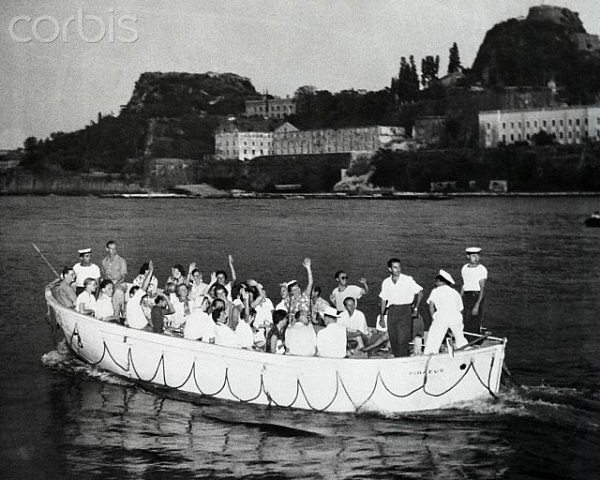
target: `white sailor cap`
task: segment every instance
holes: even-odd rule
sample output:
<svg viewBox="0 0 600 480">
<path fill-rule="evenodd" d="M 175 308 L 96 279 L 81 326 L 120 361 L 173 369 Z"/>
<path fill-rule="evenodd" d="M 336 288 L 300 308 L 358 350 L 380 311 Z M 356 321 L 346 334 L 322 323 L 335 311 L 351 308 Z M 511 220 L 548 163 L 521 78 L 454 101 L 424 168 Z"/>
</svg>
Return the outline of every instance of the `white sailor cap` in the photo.
<svg viewBox="0 0 600 480">
<path fill-rule="evenodd" d="M 325 316 L 329 316 L 334 317 L 336 318 L 340 316 L 335 308 L 331 307 L 327 307 L 324 312 L 323 312 Z"/>
<path fill-rule="evenodd" d="M 440 277 L 448 282 L 452 285 L 455 285 L 455 282 L 453 278 L 449 273 L 442 269 L 440 269 L 438 273 L 438 277 Z"/>
<path fill-rule="evenodd" d="M 79 249 L 78 251 L 79 255 L 83 255 L 86 254 L 91 253 L 91 248 L 86 248 L 82 249 Z"/>
<path fill-rule="evenodd" d="M 466 248 L 465 251 L 468 254 L 478 254 L 481 252 L 481 248 L 477 247 L 468 247 L 470 248 Z"/>
</svg>

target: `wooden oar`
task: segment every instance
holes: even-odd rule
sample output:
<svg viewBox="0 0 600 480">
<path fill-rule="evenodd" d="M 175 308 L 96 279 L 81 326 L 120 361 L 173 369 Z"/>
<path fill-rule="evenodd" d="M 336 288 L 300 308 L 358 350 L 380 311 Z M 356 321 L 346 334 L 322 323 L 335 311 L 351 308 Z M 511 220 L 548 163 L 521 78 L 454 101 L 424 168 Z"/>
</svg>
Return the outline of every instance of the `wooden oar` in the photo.
<svg viewBox="0 0 600 480">
<path fill-rule="evenodd" d="M 56 276 L 56 277 L 60 279 L 61 277 L 59 274 L 50 263 L 42 253 L 39 248 L 34 244 L 36 243 L 32 243 L 32 246 L 45 262 L 52 271 Z"/>
</svg>

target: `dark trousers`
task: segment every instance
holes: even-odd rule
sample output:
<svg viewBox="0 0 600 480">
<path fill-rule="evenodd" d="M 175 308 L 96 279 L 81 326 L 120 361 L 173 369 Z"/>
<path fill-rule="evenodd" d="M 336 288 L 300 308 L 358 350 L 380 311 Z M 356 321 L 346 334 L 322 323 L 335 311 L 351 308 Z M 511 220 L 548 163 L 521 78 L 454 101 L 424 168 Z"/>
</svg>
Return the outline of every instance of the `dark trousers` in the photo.
<svg viewBox="0 0 600 480">
<path fill-rule="evenodd" d="M 412 340 L 412 308 L 410 304 L 404 305 L 392 305 L 388 307 L 387 320 L 388 333 L 393 356 L 398 357 L 409 356 L 409 344 Z"/>
<path fill-rule="evenodd" d="M 463 313 L 464 332 L 479 334 L 481 330 L 484 307 L 484 301 L 480 302 L 478 314 L 477 316 L 472 315 L 472 310 L 476 303 L 479 296 L 479 291 L 466 291 L 463 295 L 463 304 L 464 308 Z"/>
</svg>

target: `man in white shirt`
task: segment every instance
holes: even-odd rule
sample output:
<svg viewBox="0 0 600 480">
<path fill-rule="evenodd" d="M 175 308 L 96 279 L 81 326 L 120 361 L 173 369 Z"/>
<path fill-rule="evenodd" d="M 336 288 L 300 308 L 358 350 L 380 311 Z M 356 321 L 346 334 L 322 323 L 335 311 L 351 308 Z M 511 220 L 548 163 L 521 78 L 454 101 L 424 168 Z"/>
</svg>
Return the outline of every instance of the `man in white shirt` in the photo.
<svg viewBox="0 0 600 480">
<path fill-rule="evenodd" d="M 331 293 L 330 298 L 331 303 L 337 308 L 338 312 L 344 311 L 344 300 L 349 297 L 354 298 L 356 303 L 364 294 L 365 296 L 368 292 L 368 287 L 366 278 L 362 277 L 359 281 L 360 286 L 354 285 L 348 285 L 348 276 L 346 272 L 342 271 L 338 271 L 335 275 L 335 279 L 338 285 Z"/>
<path fill-rule="evenodd" d="M 454 335 L 456 349 L 468 345 L 463 332 L 463 321 L 462 317 L 463 303 L 461 298 L 458 292 L 452 288 L 455 283 L 451 275 L 444 270 L 440 270 L 436 279 L 436 287 L 431 293 L 427 301 L 432 319 L 432 323 L 427 337 L 424 354 L 434 354 L 438 353 L 441 345 L 448 329 L 450 329 Z"/>
<path fill-rule="evenodd" d="M 382 319 L 387 311 L 387 327 L 391 348 L 395 357 L 409 356 L 409 342 L 413 339 L 412 324 L 412 315 L 418 315 L 418 308 L 423 296 L 423 288 L 416 283 L 412 277 L 401 273 L 401 261 L 397 258 L 393 258 L 388 261 L 388 269 L 391 275 L 382 282 L 380 297 L 380 314 Z"/>
<path fill-rule="evenodd" d="M 346 358 L 347 337 L 346 328 L 338 323 L 339 321 L 336 309 L 332 307 L 328 307 L 324 313 L 323 317 L 326 327 L 320 330 L 317 334 L 317 354 L 319 357 L 338 358 Z"/>
<path fill-rule="evenodd" d="M 91 248 L 79 249 L 78 252 L 81 260 L 73 266 L 76 276 L 76 280 L 75 284 L 76 290 L 76 294 L 79 295 L 84 289 L 84 285 L 83 283 L 85 279 L 90 278 L 94 279 L 98 285 L 101 274 L 99 267 L 91 262 Z"/>
<path fill-rule="evenodd" d="M 287 354 L 291 355 L 306 356 L 313 356 L 316 354 L 317 342 L 317 338 L 314 329 L 310 323 L 308 312 L 300 310 L 296 312 L 294 324 L 287 328 L 285 335 L 285 342 Z"/>
<path fill-rule="evenodd" d="M 189 296 L 189 290 L 186 284 L 181 284 L 177 286 L 177 299 L 172 303 L 175 313 L 170 318 L 172 326 L 178 328 L 183 326 L 186 322 L 188 317 L 192 312 L 195 307 L 194 301 Z"/>
<path fill-rule="evenodd" d="M 114 307 L 112 302 L 112 298 L 114 293 L 114 285 L 112 281 L 107 279 L 103 279 L 100 284 L 100 293 L 97 302 L 96 301 L 95 317 L 103 321 L 110 322 L 118 321 L 119 317 L 114 314 Z"/>
<path fill-rule="evenodd" d="M 196 340 L 200 340 L 206 343 L 215 343 L 216 333 L 215 329 L 216 327 L 215 323 L 207 311 L 209 304 L 208 297 L 203 296 L 201 301 L 198 298 L 200 308 L 193 310 L 192 312 L 187 318 L 184 329 L 184 338 Z"/>
<path fill-rule="evenodd" d="M 463 280 L 463 284 L 461 288 L 461 295 L 464 305 L 463 317 L 465 331 L 479 334 L 481 331 L 484 306 L 484 298 L 486 282 L 488 277 L 488 272 L 485 266 L 480 263 L 480 256 L 481 248 L 477 247 L 470 247 L 465 250 L 469 262 L 462 267 L 461 272 Z"/>
<path fill-rule="evenodd" d="M 358 332 L 364 334 L 368 334 L 368 328 L 365 316 L 361 311 L 356 309 L 356 303 L 353 297 L 349 297 L 344 300 L 345 310 L 340 315 L 339 319 L 337 320 L 337 324 L 345 327 L 348 332 L 356 334 Z"/>
</svg>

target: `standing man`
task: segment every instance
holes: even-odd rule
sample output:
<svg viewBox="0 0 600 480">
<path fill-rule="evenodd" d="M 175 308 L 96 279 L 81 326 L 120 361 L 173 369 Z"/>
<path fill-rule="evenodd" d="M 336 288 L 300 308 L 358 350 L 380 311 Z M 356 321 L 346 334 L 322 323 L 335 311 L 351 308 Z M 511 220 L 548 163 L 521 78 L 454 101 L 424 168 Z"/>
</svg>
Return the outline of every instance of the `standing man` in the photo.
<svg viewBox="0 0 600 480">
<path fill-rule="evenodd" d="M 125 310 L 125 294 L 126 290 L 125 277 L 127 273 L 127 264 L 125 260 L 117 254 L 117 246 L 115 241 L 111 240 L 106 243 L 107 256 L 101 261 L 103 278 L 113 281 L 114 287 L 114 293 L 112 298 L 114 310 L 114 314 L 118 316 L 124 316 Z"/>
<path fill-rule="evenodd" d="M 414 281 L 413 277 L 401 274 L 401 261 L 397 258 L 391 258 L 388 262 L 388 269 L 391 275 L 382 282 L 380 297 L 380 314 L 382 319 L 387 312 L 387 327 L 392 351 L 395 357 L 409 356 L 409 342 L 413 339 L 412 324 L 413 326 L 412 316 L 418 314 L 418 310 L 423 294 L 423 289 Z"/>
<path fill-rule="evenodd" d="M 91 278 L 95 280 L 97 285 L 99 283 L 101 274 L 99 267 L 91 262 L 91 248 L 86 248 L 78 250 L 80 258 L 80 262 L 76 263 L 73 267 L 77 278 L 75 283 L 77 296 L 85 290 L 84 282 L 87 278 Z"/>
<path fill-rule="evenodd" d="M 338 312 L 343 312 L 345 309 L 344 304 L 344 300 L 349 297 L 353 297 L 356 303 L 362 296 L 367 294 L 369 289 L 367 283 L 366 278 L 361 278 L 358 283 L 362 286 L 354 285 L 348 285 L 348 276 L 346 272 L 342 271 L 335 272 L 335 279 L 338 285 L 331 293 L 330 298 L 331 303 L 337 308 Z"/>
<path fill-rule="evenodd" d="M 465 250 L 467 258 L 469 262 L 462 267 L 461 273 L 463 280 L 463 284 L 461 288 L 461 296 L 463 300 L 464 308 L 464 331 L 478 334 L 481 332 L 484 301 L 485 284 L 488 277 L 488 271 L 480 262 L 480 256 L 481 248 L 477 247 L 470 247 Z"/>
</svg>

